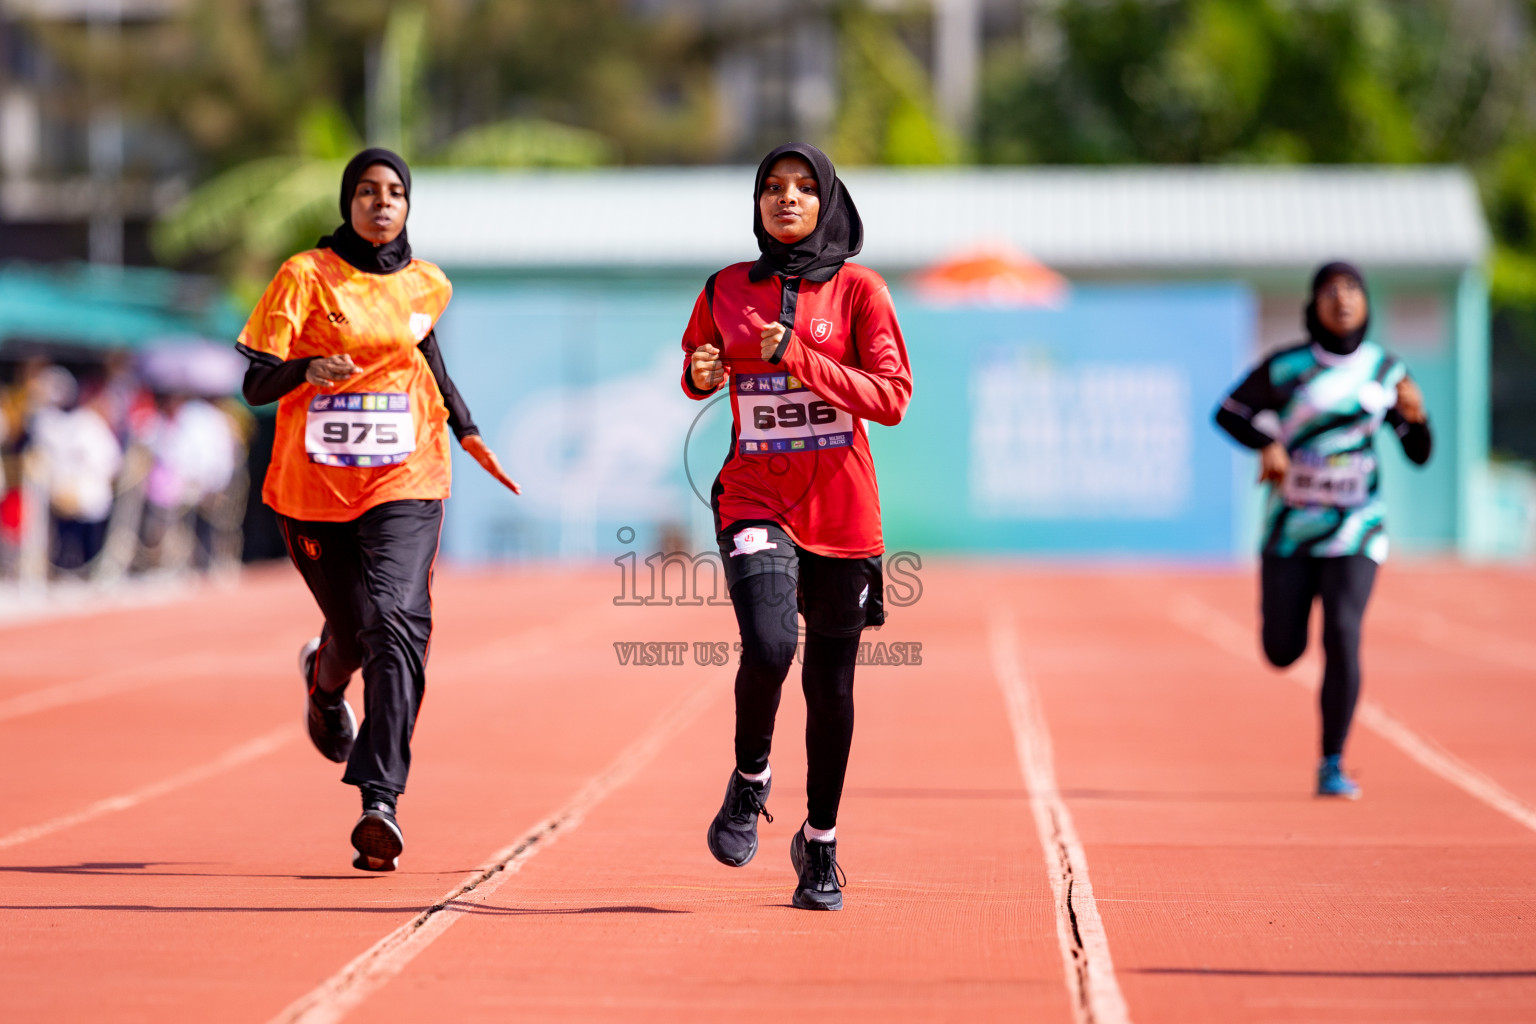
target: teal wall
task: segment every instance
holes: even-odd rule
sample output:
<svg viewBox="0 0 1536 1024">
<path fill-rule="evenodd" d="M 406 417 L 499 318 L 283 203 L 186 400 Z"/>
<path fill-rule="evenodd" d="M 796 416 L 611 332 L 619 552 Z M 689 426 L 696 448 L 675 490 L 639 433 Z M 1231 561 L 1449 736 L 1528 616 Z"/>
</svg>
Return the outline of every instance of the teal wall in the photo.
<svg viewBox="0 0 1536 1024">
<path fill-rule="evenodd" d="M 914 399 L 906 420 L 896 428 L 871 428 L 889 544 L 923 551 L 1024 552 L 1038 555 L 1225 558 L 1234 546 L 1233 465 L 1225 440 L 1210 427 L 1211 413 L 1246 355 L 1253 316 L 1251 292 L 1237 284 L 1079 285 L 1061 310 L 927 307 L 898 289 L 896 297 L 915 375 Z"/>
<path fill-rule="evenodd" d="M 1254 359 L 1258 296 L 1279 308 L 1298 300 L 1306 285 L 1288 275 L 1248 282 L 1079 285 L 1063 311 L 952 310 L 923 307 L 896 282 L 894 290 L 917 380 L 909 418 L 897 428 L 870 427 L 881 483 L 888 544 L 893 548 L 1159 558 L 1251 556 L 1256 544 L 1258 491 L 1251 483 L 1255 459 L 1218 436 L 1209 418 L 1223 392 Z M 444 552 L 457 559 L 615 557 L 626 526 L 636 532 L 628 547 L 649 551 L 681 537 L 697 549 L 709 544 L 708 489 L 729 441 L 729 409 L 722 403 L 692 403 L 681 396 L 679 337 L 704 275 L 497 275 L 453 273 L 457 291 L 440 333 L 452 371 L 488 438 L 527 489 L 522 499 L 502 491 L 460 452 L 455 455 L 455 499 L 449 503 Z M 1015 496 L 989 503 L 976 497 L 975 390 L 995 371 L 1031 380 L 1036 368 L 1056 382 L 1055 402 L 1106 368 L 1134 390 L 1137 379 L 1181 388 L 1187 484 L 1176 501 L 1150 491 L 1129 492 L 1117 503 L 1112 489 L 1093 492 L 1077 504 Z M 1373 336 L 1405 359 L 1425 392 L 1436 434 L 1436 455 L 1427 469 L 1410 466 L 1390 436 L 1380 439 L 1390 528 L 1397 552 L 1442 552 L 1456 549 L 1473 517 L 1474 484 L 1487 458 L 1487 291 L 1479 274 L 1372 277 Z M 1053 429 L 1048 421 L 1023 416 L 1012 430 Z M 1107 420 L 1100 432 L 1140 428 Z M 1096 457 L 1123 458 L 1101 444 Z"/>
</svg>

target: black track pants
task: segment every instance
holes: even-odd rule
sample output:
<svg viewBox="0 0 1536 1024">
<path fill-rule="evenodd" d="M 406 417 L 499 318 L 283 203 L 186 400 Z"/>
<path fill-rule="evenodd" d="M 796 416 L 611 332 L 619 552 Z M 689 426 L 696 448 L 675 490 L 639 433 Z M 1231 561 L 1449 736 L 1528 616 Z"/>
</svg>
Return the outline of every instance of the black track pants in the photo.
<svg viewBox="0 0 1536 1024">
<path fill-rule="evenodd" d="M 1342 753 L 1358 697 L 1361 679 L 1359 653 L 1363 618 L 1376 575 L 1377 563 L 1362 555 L 1326 558 L 1264 556 L 1261 571 L 1263 646 L 1267 657 L 1277 667 L 1289 666 L 1301 656 L 1308 644 L 1308 625 L 1314 598 L 1321 597 L 1323 608 L 1323 644 L 1325 663 L 1320 699 L 1322 719 L 1322 754 L 1327 757 Z"/>
<path fill-rule="evenodd" d="M 767 536 L 776 547 L 750 556 L 732 555 L 729 543 L 722 546 L 743 648 L 735 685 L 736 713 L 735 753 L 738 770 L 754 775 L 767 768 L 782 686 L 795 660 L 801 607 L 806 619 L 801 684 L 806 698 L 807 798 L 808 820 L 813 828 L 829 829 L 835 826 L 848 763 L 854 726 L 853 682 L 861 631 L 872 615 L 884 615 L 879 559 L 836 559 L 797 549 L 781 531 L 770 524 Z"/>
<path fill-rule="evenodd" d="M 440 500 L 404 500 L 382 503 L 349 522 L 309 522 L 278 516 L 290 554 L 326 619 L 312 684 L 330 693 L 342 690 L 359 667 L 364 681 L 364 716 L 342 781 L 404 793 L 410 765 L 410 741 L 425 688 L 425 669 L 432 625 L 430 591 L 432 571 L 438 548 L 443 512 Z"/>
</svg>

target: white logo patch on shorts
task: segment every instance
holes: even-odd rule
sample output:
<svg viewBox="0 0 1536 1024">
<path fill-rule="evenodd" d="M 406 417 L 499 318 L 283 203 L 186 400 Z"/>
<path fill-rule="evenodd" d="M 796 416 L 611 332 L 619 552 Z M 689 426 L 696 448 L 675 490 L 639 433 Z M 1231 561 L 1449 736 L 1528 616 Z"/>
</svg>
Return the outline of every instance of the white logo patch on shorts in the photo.
<svg viewBox="0 0 1536 1024">
<path fill-rule="evenodd" d="M 861 608 L 865 607 L 869 593 L 870 588 L 868 583 L 866 583 L 861 592 L 858 599 L 858 603 Z"/>
<path fill-rule="evenodd" d="M 733 539 L 735 547 L 730 553 L 731 557 L 747 554 L 751 554 L 766 550 L 777 548 L 777 544 L 769 540 L 767 529 L 762 527 L 748 527 L 735 534 Z"/>
</svg>

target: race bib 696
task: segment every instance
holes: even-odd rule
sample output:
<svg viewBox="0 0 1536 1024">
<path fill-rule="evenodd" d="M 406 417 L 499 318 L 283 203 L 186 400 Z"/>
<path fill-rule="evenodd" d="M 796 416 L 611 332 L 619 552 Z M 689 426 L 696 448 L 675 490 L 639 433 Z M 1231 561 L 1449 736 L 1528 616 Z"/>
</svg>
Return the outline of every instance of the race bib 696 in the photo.
<svg viewBox="0 0 1536 1024">
<path fill-rule="evenodd" d="M 796 453 L 851 446 L 854 437 L 853 416 L 822 399 L 791 374 L 738 374 L 732 379 L 741 420 L 738 438 L 738 451 L 743 454 Z"/>
<path fill-rule="evenodd" d="M 340 467 L 375 467 L 404 462 L 415 449 L 415 429 L 409 396 L 405 394 L 346 393 L 316 396 L 308 406 L 305 431 L 305 447 L 311 462 Z"/>
</svg>

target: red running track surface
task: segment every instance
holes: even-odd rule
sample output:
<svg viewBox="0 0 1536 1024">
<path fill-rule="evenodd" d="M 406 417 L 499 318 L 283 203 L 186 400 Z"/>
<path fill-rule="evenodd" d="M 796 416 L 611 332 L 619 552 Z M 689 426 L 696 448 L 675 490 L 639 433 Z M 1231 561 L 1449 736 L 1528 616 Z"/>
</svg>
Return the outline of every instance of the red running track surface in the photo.
<svg viewBox="0 0 1536 1024">
<path fill-rule="evenodd" d="M 1536 639 L 1527 630 L 1536 580 L 1528 571 L 1392 564 L 1382 574 L 1366 632 L 1366 693 L 1411 739 L 1358 724 L 1347 756 L 1366 792 L 1359 804 L 1314 800 L 1316 660 L 1281 674 L 1261 665 L 1254 636 L 1255 583 L 1247 571 L 1102 570 L 928 563 L 920 600 L 866 640 L 922 644 L 922 665 L 861 667 L 855 745 L 838 840 L 850 882 L 841 914 L 793 911 L 787 842 L 803 816 L 803 703 L 791 682 L 781 711 L 773 795 L 758 857 L 743 870 L 716 865 L 702 838 L 730 772 L 730 665 L 620 665 L 615 642 L 735 640 L 729 607 L 616 607 L 618 572 L 439 572 L 430 680 L 401 818 L 408 845 L 397 874 L 369 876 L 349 868 L 355 795 L 304 738 L 295 653 L 319 619 L 291 570 L 262 570 L 179 603 L 0 628 L 0 767 L 0 1018 L 8 1021 L 541 1020 L 781 1020 L 821 1011 L 845 1020 L 1078 1020 L 1057 929 L 1058 910 L 998 666 L 1006 648 L 1048 728 L 1060 801 L 1075 823 L 1109 955 L 1124 1011 L 1094 1003 L 1098 1021 L 1525 1021 L 1536 1019 L 1536 823 Z"/>
</svg>

